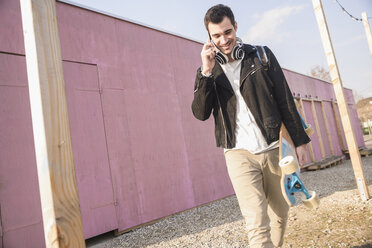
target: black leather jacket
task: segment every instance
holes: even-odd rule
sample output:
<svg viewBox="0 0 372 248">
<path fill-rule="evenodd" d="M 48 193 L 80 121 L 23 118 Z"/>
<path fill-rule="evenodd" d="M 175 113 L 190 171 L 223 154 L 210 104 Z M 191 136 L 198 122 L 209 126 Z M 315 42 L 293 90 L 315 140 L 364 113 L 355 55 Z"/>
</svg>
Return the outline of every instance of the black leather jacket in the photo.
<svg viewBox="0 0 372 248">
<path fill-rule="evenodd" d="M 274 55 L 268 47 L 264 47 L 269 61 L 265 70 L 257 55 L 255 46 L 244 44 L 245 55 L 241 64 L 240 91 L 256 122 L 268 144 L 278 140 L 281 124 L 283 121 L 296 147 L 297 146 L 308 143 L 310 139 L 306 134 L 303 128 L 291 93 L 281 68 Z M 192 112 L 196 118 L 203 121 L 209 118 L 212 111 L 214 115 L 216 146 L 226 148 L 234 148 L 236 143 L 235 131 L 236 125 L 236 98 L 231 85 L 220 65 L 216 62 L 211 77 L 202 77 L 200 67 L 197 72 L 194 89 L 194 98 L 192 104 Z"/>
</svg>

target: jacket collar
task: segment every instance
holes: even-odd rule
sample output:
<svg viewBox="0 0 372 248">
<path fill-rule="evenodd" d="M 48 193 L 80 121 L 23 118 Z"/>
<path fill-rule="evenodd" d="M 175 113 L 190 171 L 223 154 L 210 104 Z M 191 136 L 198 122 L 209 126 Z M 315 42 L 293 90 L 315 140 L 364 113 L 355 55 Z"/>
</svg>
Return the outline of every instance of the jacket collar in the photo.
<svg viewBox="0 0 372 248">
<path fill-rule="evenodd" d="M 248 57 L 247 55 L 253 52 L 256 52 L 256 47 L 248 44 L 243 44 L 243 48 L 245 52 L 245 55 L 243 59 L 244 60 Z"/>
<path fill-rule="evenodd" d="M 232 91 L 233 91 L 232 87 L 222 68 L 220 64 L 216 61 L 214 68 L 212 70 L 213 76 L 214 74 L 216 84 L 218 84 Z M 243 58 L 241 66 L 241 78 L 243 77 L 242 76 L 247 74 L 251 69 L 249 66 L 245 66 L 247 65 L 247 61 L 246 61 L 249 56 L 250 53 L 256 52 L 256 48 L 253 46 L 247 44 L 243 44 L 243 48 L 245 52 L 244 58 Z"/>
</svg>

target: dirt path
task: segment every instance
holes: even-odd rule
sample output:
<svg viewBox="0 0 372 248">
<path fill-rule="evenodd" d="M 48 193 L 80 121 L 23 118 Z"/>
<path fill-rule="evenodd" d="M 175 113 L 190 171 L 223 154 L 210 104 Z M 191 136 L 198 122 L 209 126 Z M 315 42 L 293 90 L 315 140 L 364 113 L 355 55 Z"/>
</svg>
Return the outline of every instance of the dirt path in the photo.
<svg viewBox="0 0 372 248">
<path fill-rule="evenodd" d="M 316 210 L 308 210 L 302 205 L 291 209 L 289 223 L 285 238 L 285 247 L 372 247 L 372 205 L 370 200 L 368 203 L 363 203 L 355 196 L 358 194 L 357 190 L 344 191 L 336 192 L 331 195 L 321 199 L 322 207 Z M 372 185 L 368 188 L 372 193 Z"/>
<path fill-rule="evenodd" d="M 300 203 L 290 209 L 289 222 L 285 237 L 285 243 L 283 247 L 372 247 L 372 200 L 363 203 L 359 196 L 350 160 L 348 160 L 339 165 L 323 170 L 302 173 L 301 177 L 307 187 L 317 192 L 321 199 L 321 206 L 316 210 L 309 210 Z M 182 247 L 249 247 L 245 231 L 244 224 L 235 195 L 164 219 L 156 223 L 117 237 L 110 237 L 105 241 L 95 245 L 88 245 L 88 247 Z M 366 178 L 370 193 L 372 194 L 372 157 L 362 159 Z"/>
</svg>

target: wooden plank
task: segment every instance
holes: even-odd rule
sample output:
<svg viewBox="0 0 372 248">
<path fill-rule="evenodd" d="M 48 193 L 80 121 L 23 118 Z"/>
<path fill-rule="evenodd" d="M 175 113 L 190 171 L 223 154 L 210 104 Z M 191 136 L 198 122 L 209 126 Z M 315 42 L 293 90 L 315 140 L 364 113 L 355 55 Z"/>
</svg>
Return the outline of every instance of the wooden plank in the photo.
<svg viewBox="0 0 372 248">
<path fill-rule="evenodd" d="M 322 112 L 322 108 L 321 101 L 316 101 L 318 102 L 314 102 L 314 104 L 317 115 L 318 122 L 320 130 L 320 134 L 322 138 L 324 151 L 325 153 L 325 157 L 333 156 L 328 142 L 327 131 L 324 119 Z"/>
<path fill-rule="evenodd" d="M 308 123 L 306 118 L 306 114 L 304 110 L 303 100 L 301 99 L 299 100 L 300 112 L 306 124 L 307 123 Z M 314 143 L 310 142 L 307 147 L 309 148 L 309 150 L 312 163 L 313 161 L 314 163 L 315 159 L 313 148 L 313 144 Z"/>
<path fill-rule="evenodd" d="M 340 164 L 344 158 L 344 156 L 331 156 L 326 158 L 307 165 L 304 167 L 303 167 L 304 169 L 309 171 L 313 170 L 317 170 L 331 167 L 332 166 Z"/>
<path fill-rule="evenodd" d="M 59 35 L 56 14 L 56 2 L 52 0 L 21 0 L 22 23 L 23 27 L 30 100 L 37 168 L 46 247 L 85 247 L 76 181 L 66 100 Z"/>
<path fill-rule="evenodd" d="M 338 115 L 337 108 L 338 108 L 335 102 L 332 102 L 332 107 L 335 119 L 337 129 L 337 133 L 340 144 L 342 150 L 345 150 L 345 146 L 344 141 L 342 134 L 343 131 L 342 130 L 339 118 L 338 119 Z"/>
<path fill-rule="evenodd" d="M 371 57 L 372 55 L 372 35 L 369 23 L 367 14 L 366 12 L 362 12 L 362 20 L 366 34 L 367 39 L 370 52 Z"/>
<path fill-rule="evenodd" d="M 333 151 L 334 151 L 334 155 L 341 155 L 342 153 L 341 144 L 340 146 L 339 137 L 336 121 L 332 105 L 332 101 L 323 101 L 324 112 L 326 113 L 328 127 L 329 129 L 329 133 L 331 138 Z"/>
<path fill-rule="evenodd" d="M 326 131 L 328 140 L 329 146 L 331 150 L 331 154 L 334 155 L 335 155 L 334 149 L 331 136 L 330 133 L 327 117 L 324 109 L 324 105 L 322 101 L 321 103 L 321 108 L 323 117 L 325 124 Z"/>
<path fill-rule="evenodd" d="M 368 156 L 372 154 L 372 148 L 368 149 L 364 149 L 360 150 L 360 152 L 361 156 L 370 157 Z"/>
<path fill-rule="evenodd" d="M 317 132 L 317 136 L 319 141 L 322 157 L 323 158 L 325 158 L 325 154 L 323 141 L 319 124 L 316 111 L 315 106 L 314 100 L 311 100 L 311 105 L 314 119 L 315 125 Z"/>
<path fill-rule="evenodd" d="M 318 25 L 322 40 L 324 51 L 326 55 L 331 77 L 341 116 L 341 120 L 343 125 L 347 143 L 358 188 L 359 188 L 360 195 L 363 201 L 369 200 L 370 196 L 369 192 L 364 175 L 361 159 L 357 144 L 356 139 L 351 120 L 348 107 L 345 99 L 345 95 L 343 86 L 338 68 L 337 62 L 334 54 L 334 50 L 332 44 L 327 24 L 322 5 L 321 0 L 312 0 L 313 4 L 314 10 Z"/>
</svg>

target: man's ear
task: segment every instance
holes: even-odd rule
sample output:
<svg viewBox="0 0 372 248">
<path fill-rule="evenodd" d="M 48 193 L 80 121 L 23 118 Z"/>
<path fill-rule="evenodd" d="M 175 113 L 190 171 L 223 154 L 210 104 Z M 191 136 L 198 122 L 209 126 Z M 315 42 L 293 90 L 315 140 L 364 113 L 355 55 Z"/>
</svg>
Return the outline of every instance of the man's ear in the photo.
<svg viewBox="0 0 372 248">
<path fill-rule="evenodd" d="M 234 27 L 236 33 L 237 30 L 237 22 L 235 22 Z"/>
</svg>

